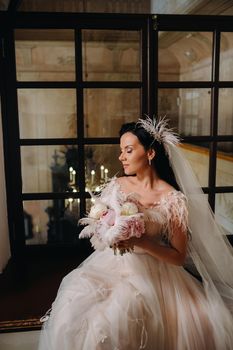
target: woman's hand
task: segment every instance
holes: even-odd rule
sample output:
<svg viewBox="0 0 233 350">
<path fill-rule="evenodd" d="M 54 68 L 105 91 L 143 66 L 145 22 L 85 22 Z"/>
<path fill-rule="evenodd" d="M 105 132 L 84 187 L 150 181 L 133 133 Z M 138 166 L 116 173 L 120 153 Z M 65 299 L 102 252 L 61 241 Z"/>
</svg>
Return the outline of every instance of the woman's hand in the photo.
<svg viewBox="0 0 233 350">
<path fill-rule="evenodd" d="M 139 238 L 133 237 L 129 239 L 120 241 L 119 242 L 112 245 L 111 247 L 114 251 L 114 253 L 116 256 L 119 251 L 120 255 L 122 255 L 127 252 L 132 253 L 134 250 L 134 246 L 141 246 L 142 241 L 146 239 L 143 236 Z"/>
<path fill-rule="evenodd" d="M 133 237 L 127 240 L 124 240 L 119 242 L 115 245 L 117 249 L 121 250 L 124 249 L 122 250 L 126 249 L 124 250 L 130 249 L 128 250 L 133 250 L 135 243 L 135 238 Z"/>
<path fill-rule="evenodd" d="M 119 242 L 116 244 L 116 248 L 121 249 L 126 249 L 133 250 L 135 245 L 140 247 L 142 244 L 144 240 L 145 242 L 146 237 L 144 235 L 139 238 L 135 237 L 133 237 L 127 240 L 123 240 Z"/>
<path fill-rule="evenodd" d="M 134 250 L 134 246 L 137 246 L 141 248 L 146 252 L 152 256 L 164 262 L 169 263 L 176 265 L 182 266 L 185 260 L 187 247 L 187 234 L 179 228 L 174 227 L 173 232 L 173 236 L 170 242 L 170 246 L 164 246 L 153 240 L 149 236 L 143 235 L 139 238 L 133 237 L 127 240 L 120 241 L 113 247 L 115 251 L 119 250 L 122 255 L 126 252 L 131 252 Z"/>
<path fill-rule="evenodd" d="M 121 256 L 122 255 L 128 252 L 131 253 L 134 251 L 134 238 L 129 238 L 131 239 L 121 241 L 113 245 L 112 247 L 114 251 L 114 253 L 116 256 L 118 251 L 119 252 Z"/>
</svg>

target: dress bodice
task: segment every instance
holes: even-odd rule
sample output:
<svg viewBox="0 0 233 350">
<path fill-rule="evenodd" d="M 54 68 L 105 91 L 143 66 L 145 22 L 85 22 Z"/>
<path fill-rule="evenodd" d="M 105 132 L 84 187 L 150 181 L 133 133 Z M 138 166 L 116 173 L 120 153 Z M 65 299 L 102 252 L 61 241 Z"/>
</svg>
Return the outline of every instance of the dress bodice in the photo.
<svg viewBox="0 0 233 350">
<path fill-rule="evenodd" d="M 188 225 L 188 215 L 186 199 L 185 195 L 181 191 L 173 190 L 162 197 L 161 200 L 148 207 L 143 206 L 139 201 L 139 195 L 136 193 L 126 193 L 122 190 L 120 185 L 114 177 L 102 192 L 101 199 L 105 199 L 106 203 L 111 203 L 112 206 L 122 205 L 124 202 L 133 201 L 138 206 L 139 212 L 143 212 L 146 229 L 146 234 L 157 239 L 164 238 L 170 240 L 173 234 L 174 227 L 179 227 L 186 232 Z"/>
</svg>

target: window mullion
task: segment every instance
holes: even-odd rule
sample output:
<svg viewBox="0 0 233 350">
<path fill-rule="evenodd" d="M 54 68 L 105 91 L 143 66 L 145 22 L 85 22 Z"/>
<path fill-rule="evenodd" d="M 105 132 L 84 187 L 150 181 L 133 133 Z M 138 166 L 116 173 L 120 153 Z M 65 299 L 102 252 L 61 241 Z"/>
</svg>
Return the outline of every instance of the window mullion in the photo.
<svg viewBox="0 0 233 350">
<path fill-rule="evenodd" d="M 76 90 L 77 102 L 77 123 L 78 137 L 77 141 L 78 147 L 78 162 L 79 166 L 78 171 L 78 184 L 80 196 L 80 216 L 82 216 L 86 210 L 85 191 L 85 173 L 84 144 L 84 111 L 83 107 L 84 105 L 83 80 L 83 70 L 82 47 L 82 32 L 79 27 L 75 32 L 75 54 L 76 74 L 76 78 L 77 86 Z"/>
<path fill-rule="evenodd" d="M 218 113 L 219 91 L 219 85 L 218 87 L 219 79 L 219 73 L 220 51 L 220 32 L 217 30 L 215 30 L 213 36 L 213 45 L 212 76 L 212 80 L 214 84 L 214 88 L 212 89 L 211 102 L 211 121 L 210 126 L 211 128 L 210 133 L 213 138 L 213 142 L 211 144 L 210 148 L 209 171 L 209 190 L 210 188 L 209 197 L 209 203 L 213 210 L 215 206 L 215 192 L 216 180 L 217 158 L 217 141 L 218 119 Z"/>
</svg>

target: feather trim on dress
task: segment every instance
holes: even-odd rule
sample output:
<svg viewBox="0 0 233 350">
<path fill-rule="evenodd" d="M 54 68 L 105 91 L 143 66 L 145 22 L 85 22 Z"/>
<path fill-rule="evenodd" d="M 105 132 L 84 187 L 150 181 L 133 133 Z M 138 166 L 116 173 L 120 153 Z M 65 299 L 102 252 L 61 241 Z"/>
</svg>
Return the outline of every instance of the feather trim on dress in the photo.
<svg viewBox="0 0 233 350">
<path fill-rule="evenodd" d="M 184 233 L 188 231 L 188 211 L 186 201 L 187 201 L 185 196 L 182 192 L 178 191 L 173 191 L 168 194 L 168 195 L 162 206 L 162 211 L 163 211 L 166 218 L 165 220 L 163 236 L 166 236 L 169 242 L 172 239 L 174 232 L 177 228 L 181 229 Z"/>
</svg>

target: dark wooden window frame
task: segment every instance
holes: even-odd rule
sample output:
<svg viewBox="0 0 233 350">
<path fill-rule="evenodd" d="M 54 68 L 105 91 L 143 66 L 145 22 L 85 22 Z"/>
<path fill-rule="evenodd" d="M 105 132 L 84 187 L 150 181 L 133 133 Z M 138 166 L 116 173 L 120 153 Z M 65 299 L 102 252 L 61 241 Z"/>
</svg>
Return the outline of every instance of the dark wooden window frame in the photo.
<svg viewBox="0 0 233 350">
<path fill-rule="evenodd" d="M 44 13 L 19 13 L 12 11 L 7 13 L 0 12 L 0 37 L 1 41 L 0 68 L 1 83 L 0 88 L 2 107 L 3 130 L 8 212 L 12 258 L 16 266 L 16 275 L 22 268 L 22 262 L 35 253 L 41 258 L 48 247 L 41 246 L 34 247 L 25 245 L 22 200 L 67 198 L 70 194 L 62 193 L 34 193 L 22 194 L 22 187 L 20 153 L 20 146 L 41 145 L 78 145 L 80 156 L 79 160 L 82 165 L 79 180 L 80 191 L 72 196 L 80 199 L 81 215 L 85 213 L 85 199 L 89 196 L 84 190 L 85 186 L 84 161 L 84 146 L 90 144 L 118 144 L 118 138 L 85 138 L 83 131 L 83 89 L 88 88 L 132 88 L 141 89 L 141 114 L 158 115 L 158 89 L 169 88 L 209 88 L 211 92 L 211 119 L 210 134 L 206 136 L 183 137 L 183 142 L 206 142 L 210 143 L 209 168 L 209 181 L 208 186 L 203 188 L 204 192 L 208 194 L 210 204 L 214 211 L 215 203 L 215 194 L 220 193 L 233 193 L 233 186 L 216 187 L 216 168 L 217 142 L 233 142 L 233 135 L 218 136 L 218 94 L 220 87 L 233 88 L 233 81 L 219 81 L 220 32 L 233 32 L 232 16 L 199 16 L 165 15 L 137 15 L 103 14 Z M 76 64 L 76 82 L 16 82 L 14 35 L 14 29 L 71 29 L 75 30 Z M 143 68 L 140 81 L 135 82 L 106 82 L 82 81 L 81 29 L 107 29 L 140 30 L 142 34 L 141 63 Z M 78 138 L 70 139 L 20 139 L 17 102 L 17 88 L 45 88 L 70 88 L 77 89 Z M 212 79 L 208 81 L 163 82 L 158 80 L 158 31 L 208 31 L 213 33 L 213 47 L 212 58 L 213 64 Z M 72 247 L 64 247 L 66 254 L 72 251 Z M 49 247 L 53 251 L 57 247 Z M 64 252 L 58 249 L 60 255 Z M 34 324 L 38 327 L 37 320 Z"/>
<path fill-rule="evenodd" d="M 21 255 L 25 248 L 22 200 L 67 198 L 70 194 L 64 193 L 39 193 L 21 194 L 22 185 L 20 155 L 20 146 L 39 145 L 60 145 L 65 144 L 78 145 L 80 157 L 80 169 L 79 184 L 80 192 L 73 194 L 74 198 L 80 198 L 81 215 L 85 213 L 85 200 L 88 196 L 84 189 L 84 145 L 93 144 L 118 144 L 118 138 L 85 138 L 83 132 L 83 89 L 88 88 L 138 88 L 142 90 L 141 103 L 141 114 L 158 115 L 158 89 L 169 88 L 209 88 L 211 92 L 211 121 L 210 134 L 206 136 L 192 136 L 182 138 L 184 142 L 209 142 L 210 146 L 209 167 L 209 182 L 207 187 L 203 188 L 204 192 L 208 194 L 211 207 L 215 208 L 215 193 L 233 192 L 233 186 L 216 187 L 216 166 L 217 142 L 223 142 L 232 141 L 232 135 L 219 136 L 217 132 L 218 120 L 218 94 L 219 88 L 227 87 L 233 88 L 233 82 L 219 80 L 220 32 L 233 32 L 232 18 L 228 16 L 194 16 L 172 15 L 130 15 L 108 14 L 34 13 L 6 13 L 0 12 L 1 27 L 2 31 L 1 46 L 2 51 L 1 60 L 2 83 L 1 85 L 5 159 L 10 233 L 12 252 L 13 256 Z M 16 82 L 14 35 L 14 29 L 73 29 L 75 33 L 76 61 L 76 81 L 72 82 Z M 81 48 L 82 42 L 81 29 L 111 29 L 140 30 L 142 34 L 141 58 L 142 70 L 141 80 L 135 82 L 108 82 L 82 81 L 82 55 Z M 19 139 L 19 132 L 17 98 L 17 90 L 19 89 L 33 88 L 72 88 L 77 90 L 78 139 Z M 163 82 L 158 80 L 158 31 L 207 31 L 213 33 L 212 79 L 208 81 Z M 36 247 L 26 247 L 31 250 Z"/>
<path fill-rule="evenodd" d="M 159 15 L 155 17 L 156 31 L 153 32 L 154 42 L 158 43 L 158 31 L 173 31 L 212 32 L 213 36 L 212 67 L 211 81 L 202 81 L 168 82 L 158 81 L 158 48 L 151 48 L 155 51 L 152 56 L 155 56 L 156 65 L 155 72 L 156 78 L 154 81 L 154 87 L 151 91 L 155 90 L 156 101 L 155 112 L 153 113 L 157 114 L 158 98 L 158 89 L 169 88 L 209 88 L 211 91 L 211 104 L 210 127 L 210 134 L 206 136 L 191 136 L 183 137 L 183 142 L 193 142 L 197 143 L 202 142 L 207 142 L 210 144 L 209 163 L 209 170 L 208 187 L 203 187 L 203 191 L 208 194 L 209 202 L 214 212 L 215 209 L 215 194 L 220 193 L 233 192 L 233 186 L 223 186 L 225 187 L 216 186 L 216 170 L 217 148 L 217 143 L 222 142 L 233 141 L 233 135 L 218 135 L 218 109 L 219 89 L 224 87 L 227 88 L 233 88 L 233 81 L 219 81 L 220 42 L 220 36 L 221 32 L 233 32 L 232 16 L 194 16 L 172 15 Z"/>
<path fill-rule="evenodd" d="M 120 16 L 101 14 L 102 15 L 88 14 L 52 14 L 18 13 L 14 15 L 8 13 L 0 13 L 0 19 L 4 25 L 5 34 L 3 39 L 5 68 L 3 70 L 3 80 L 7 82 L 3 96 L 6 107 L 3 114 L 5 141 L 5 147 L 11 154 L 5 154 L 6 164 L 7 191 L 8 195 L 9 210 L 12 214 L 9 221 L 12 251 L 12 256 L 21 260 L 21 256 L 27 251 L 38 249 L 42 251 L 49 247 L 30 247 L 25 245 L 23 217 L 23 209 L 22 204 L 24 200 L 32 200 L 65 198 L 69 197 L 69 193 L 21 193 L 22 186 L 20 156 L 20 146 L 43 145 L 61 145 L 65 144 L 78 146 L 80 159 L 79 160 L 80 167 L 79 178 L 79 192 L 72 194 L 73 198 L 80 198 L 80 211 L 83 216 L 85 212 L 85 199 L 90 196 L 85 192 L 84 155 L 84 146 L 90 144 L 118 144 L 118 138 L 85 138 L 83 131 L 83 91 L 87 88 L 104 88 L 141 89 L 141 114 L 149 112 L 146 110 L 148 92 L 147 69 L 142 70 L 142 74 L 139 81 L 132 82 L 124 81 L 118 82 L 82 81 L 82 46 L 81 29 L 88 29 L 135 30 L 141 32 L 141 65 L 146 67 L 148 59 L 147 26 L 147 16 L 143 15 L 130 16 L 118 15 Z M 76 79 L 74 82 L 22 82 L 16 81 L 16 71 L 14 37 L 14 29 L 73 29 L 75 33 Z M 76 89 L 77 103 L 77 123 L 78 137 L 73 139 L 66 139 L 62 138 L 56 139 L 20 139 L 19 134 L 19 129 L 17 99 L 17 89 L 29 89 L 41 88 L 45 89 L 56 88 L 68 88 Z M 7 100 L 7 96 L 11 96 L 11 101 Z M 14 172 L 11 166 L 14 164 Z"/>
</svg>

